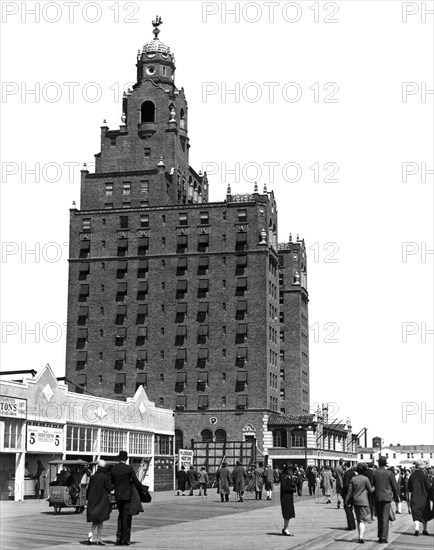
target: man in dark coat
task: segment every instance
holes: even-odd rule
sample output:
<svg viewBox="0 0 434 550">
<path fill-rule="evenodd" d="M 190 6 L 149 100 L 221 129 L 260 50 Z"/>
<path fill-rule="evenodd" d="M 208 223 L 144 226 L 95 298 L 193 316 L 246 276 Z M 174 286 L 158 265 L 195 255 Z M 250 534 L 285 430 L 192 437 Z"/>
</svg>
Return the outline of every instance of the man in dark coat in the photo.
<svg viewBox="0 0 434 550">
<path fill-rule="evenodd" d="M 339 464 L 335 467 L 334 472 L 334 476 L 336 480 L 336 487 L 337 503 L 337 507 L 339 510 L 341 503 L 341 496 L 342 492 L 343 482 L 344 471 L 342 466 L 343 462 L 343 458 L 339 459 Z"/>
<path fill-rule="evenodd" d="M 341 490 L 341 494 L 343 501 L 343 505 L 346 516 L 347 522 L 347 530 L 355 530 L 356 526 L 354 514 L 353 509 L 353 505 L 345 500 L 350 487 L 351 479 L 356 475 L 355 471 L 351 467 L 350 462 L 343 462 L 343 469 L 344 473 L 343 478 L 343 484 Z"/>
<path fill-rule="evenodd" d="M 178 497 L 181 493 L 183 497 L 184 495 L 185 497 L 185 491 L 188 479 L 187 476 L 184 465 L 182 465 L 180 471 L 179 469 L 176 475 L 178 484 L 178 488 L 177 495 Z"/>
<path fill-rule="evenodd" d="M 109 500 L 109 494 L 113 488 L 106 467 L 106 463 L 103 459 L 98 462 L 98 468 L 94 475 L 91 476 L 86 494 L 87 500 L 87 522 L 92 522 L 92 528 L 88 535 L 88 544 L 94 543 L 98 545 L 102 545 L 101 536 L 103 522 L 110 518 L 111 508 Z"/>
<path fill-rule="evenodd" d="M 241 461 L 237 461 L 232 473 L 233 481 L 234 485 L 233 489 L 237 494 L 237 502 L 243 502 L 243 498 L 245 487 L 245 481 L 248 477 L 246 471 L 242 465 Z"/>
<path fill-rule="evenodd" d="M 316 480 L 316 473 L 312 466 L 309 466 L 307 470 L 306 476 L 307 478 L 308 483 L 309 495 L 311 496 L 315 494 Z"/>
<path fill-rule="evenodd" d="M 111 481 L 115 489 L 115 497 L 119 513 L 116 538 L 116 545 L 130 545 L 132 518 L 130 511 L 130 507 L 132 496 L 132 486 L 142 487 L 131 465 L 126 464 L 128 457 L 127 451 L 120 451 L 119 456 L 119 463 L 113 466 L 111 472 Z"/>
<path fill-rule="evenodd" d="M 409 493 L 411 493 L 411 508 L 412 516 L 415 526 L 415 536 L 419 536 L 419 530 L 420 522 L 422 522 L 424 535 L 428 535 L 427 527 L 427 523 L 433 516 L 430 507 L 430 498 L 431 484 L 428 476 L 423 469 L 425 465 L 423 460 L 419 459 L 414 462 L 416 468 L 411 475 L 408 483 Z"/>
<path fill-rule="evenodd" d="M 388 543 L 389 523 L 389 519 L 391 504 L 392 500 L 398 501 L 398 495 L 395 477 L 391 471 L 386 469 L 387 461 L 386 457 L 380 456 L 378 460 L 378 464 L 379 468 L 373 471 L 373 481 L 375 489 L 375 505 L 377 518 L 378 542 L 383 543 Z"/>
<path fill-rule="evenodd" d="M 187 472 L 187 477 L 189 488 L 189 496 L 193 496 L 194 494 L 194 489 L 196 488 L 197 482 L 197 474 L 192 464 Z"/>
<path fill-rule="evenodd" d="M 232 484 L 232 477 L 231 473 L 227 467 L 227 463 L 223 461 L 222 466 L 216 473 L 216 478 L 218 482 L 218 491 L 220 494 L 221 502 L 229 502 L 230 485 Z"/>
</svg>

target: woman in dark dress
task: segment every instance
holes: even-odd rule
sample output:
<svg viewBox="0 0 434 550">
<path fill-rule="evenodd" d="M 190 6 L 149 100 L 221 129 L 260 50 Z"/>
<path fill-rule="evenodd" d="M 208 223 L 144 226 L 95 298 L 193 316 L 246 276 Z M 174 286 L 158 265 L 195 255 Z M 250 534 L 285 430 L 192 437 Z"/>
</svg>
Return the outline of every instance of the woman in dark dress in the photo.
<svg viewBox="0 0 434 550">
<path fill-rule="evenodd" d="M 176 477 L 177 477 L 178 487 L 177 496 L 181 495 L 179 494 L 181 493 L 183 497 L 184 495 L 185 497 L 185 492 L 187 481 L 187 472 L 186 474 L 184 465 L 182 465 L 180 470 L 178 470 Z"/>
<path fill-rule="evenodd" d="M 419 531 L 420 523 L 422 523 L 424 535 L 428 535 L 427 526 L 427 522 L 433 517 L 430 507 L 430 495 L 431 485 L 428 476 L 423 469 L 425 465 L 423 460 L 419 459 L 414 462 L 416 468 L 410 476 L 408 486 L 411 497 L 410 501 L 412 516 L 415 526 L 415 536 L 419 536 Z"/>
<path fill-rule="evenodd" d="M 282 535 L 287 536 L 293 536 L 293 534 L 288 531 L 289 520 L 295 517 L 294 502 L 293 496 L 297 489 L 297 478 L 294 474 L 293 466 L 289 465 L 285 465 L 282 471 L 280 479 L 280 495 L 282 515 L 284 520 L 284 527 L 282 530 Z"/>
<path fill-rule="evenodd" d="M 109 500 L 109 494 L 114 487 L 111 483 L 110 477 L 107 472 L 106 467 L 106 463 L 103 459 L 98 462 L 98 468 L 94 475 L 91 476 L 87 490 L 87 522 L 92 522 L 92 529 L 88 535 L 88 544 L 96 543 L 98 545 L 102 545 L 101 536 L 103 522 L 110 518 L 111 508 Z"/>
</svg>

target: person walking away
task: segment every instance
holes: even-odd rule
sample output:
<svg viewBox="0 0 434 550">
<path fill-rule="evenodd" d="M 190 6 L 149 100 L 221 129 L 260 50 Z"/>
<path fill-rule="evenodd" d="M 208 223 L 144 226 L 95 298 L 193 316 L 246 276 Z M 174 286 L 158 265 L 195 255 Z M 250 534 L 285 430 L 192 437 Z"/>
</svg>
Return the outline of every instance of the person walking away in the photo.
<svg viewBox="0 0 434 550">
<path fill-rule="evenodd" d="M 389 519 L 392 500 L 397 500 L 398 496 L 395 477 L 391 471 L 386 469 L 387 463 L 386 457 L 380 456 L 378 460 L 378 469 L 373 471 L 373 479 L 375 490 L 375 506 L 377 518 L 377 524 L 378 542 L 383 543 L 388 543 L 389 525 Z"/>
<path fill-rule="evenodd" d="M 372 522 L 375 514 L 375 494 L 373 491 L 372 493 L 368 493 L 368 498 L 370 510 L 370 521 L 368 521 L 368 523 Z M 368 479 L 372 487 L 374 486 L 373 481 L 373 470 L 369 467 L 367 466 L 365 474 L 364 474 Z"/>
<path fill-rule="evenodd" d="M 309 495 L 312 496 L 315 494 L 316 482 L 316 476 L 315 472 L 311 466 L 309 466 L 307 470 L 306 476 L 307 478 L 308 483 Z"/>
<path fill-rule="evenodd" d="M 203 465 L 198 475 L 199 489 L 199 496 L 203 495 L 202 494 L 202 489 L 204 493 L 204 496 L 207 496 L 207 487 L 209 479 L 209 477 L 205 467 Z"/>
<path fill-rule="evenodd" d="M 187 483 L 188 478 L 187 477 L 187 472 L 186 474 L 184 465 L 182 465 L 180 470 L 178 470 L 176 477 L 177 477 L 178 487 L 177 496 L 181 495 L 185 497 L 185 491 Z"/>
<path fill-rule="evenodd" d="M 263 466 L 263 462 L 259 462 L 257 468 L 253 471 L 253 475 L 255 486 L 255 500 L 261 500 L 262 498 L 262 493 L 264 481 L 264 476 L 265 472 Z"/>
<path fill-rule="evenodd" d="M 274 474 L 273 469 L 268 464 L 265 469 L 265 489 L 267 493 L 267 500 L 271 501 L 272 499 L 273 494 Z"/>
<path fill-rule="evenodd" d="M 35 486 L 35 497 L 39 499 L 40 495 L 40 478 L 42 474 L 45 470 L 45 468 L 40 459 L 38 459 L 37 462 L 37 469 L 34 477 L 36 481 Z"/>
<path fill-rule="evenodd" d="M 350 462 L 344 462 L 343 465 L 344 476 L 343 477 L 343 484 L 342 488 L 341 495 L 343 499 L 343 505 L 346 516 L 347 522 L 347 530 L 356 530 L 356 525 L 353 510 L 353 504 L 346 504 L 346 497 L 352 478 L 356 475 L 355 471 L 351 467 Z"/>
<path fill-rule="evenodd" d="M 343 477 L 344 473 L 342 465 L 343 463 L 343 458 L 339 459 L 339 463 L 335 468 L 334 472 L 335 476 L 336 486 L 337 504 L 337 508 L 339 509 L 341 505 L 341 497 L 343 482 Z"/>
<path fill-rule="evenodd" d="M 8 499 L 9 491 L 9 473 L 5 466 L 6 465 L 3 465 L 1 470 L 0 471 L 0 500 L 3 501 Z"/>
<path fill-rule="evenodd" d="M 298 496 L 302 496 L 303 484 L 306 478 L 305 477 L 305 473 L 303 468 L 299 467 L 296 473 L 297 479 L 297 492 Z"/>
<path fill-rule="evenodd" d="M 397 487 L 398 497 L 398 501 L 396 501 L 396 513 L 401 515 L 402 511 L 402 504 L 401 495 L 403 487 L 403 476 L 402 476 L 399 468 L 394 466 L 393 470 L 395 477 Z"/>
<path fill-rule="evenodd" d="M 373 493 L 374 489 L 365 474 L 367 469 L 366 465 L 362 463 L 358 463 L 356 469 L 357 474 L 351 478 L 349 488 L 346 494 L 345 503 L 348 507 L 351 503 L 354 507 L 357 522 L 357 526 L 359 537 L 359 543 L 364 543 L 364 539 L 365 525 L 370 516 L 370 512 L 368 494 Z"/>
<path fill-rule="evenodd" d="M 114 489 L 107 471 L 106 462 L 102 459 L 98 463 L 96 472 L 90 478 L 88 487 L 86 492 L 87 504 L 87 522 L 92 522 L 92 528 L 88 535 L 88 544 L 96 543 L 98 545 L 103 545 L 101 538 L 103 523 L 110 518 L 111 508 L 109 497 L 109 493 Z"/>
<path fill-rule="evenodd" d="M 245 482 L 247 478 L 247 473 L 242 465 L 241 461 L 237 461 L 232 473 L 233 483 L 234 484 L 233 489 L 237 494 L 237 502 L 243 502 L 243 498 L 245 489 Z"/>
<path fill-rule="evenodd" d="M 142 487 L 131 465 L 127 465 L 128 455 L 127 451 L 119 451 L 119 462 L 112 467 L 111 472 L 111 482 L 114 486 L 116 503 L 119 513 L 118 518 L 116 540 L 116 545 L 130 545 L 132 522 L 132 517 L 130 514 L 130 508 L 132 496 L 132 486 Z"/>
<path fill-rule="evenodd" d="M 227 467 L 227 463 L 223 462 L 221 468 L 217 471 L 216 478 L 218 482 L 218 491 L 220 494 L 221 502 L 229 502 L 230 486 L 232 483 L 232 475 Z"/>
<path fill-rule="evenodd" d="M 290 465 L 285 465 L 281 473 L 280 480 L 280 498 L 282 515 L 284 522 L 284 526 L 282 530 L 282 535 L 287 536 L 294 536 L 288 529 L 290 519 L 295 517 L 294 499 L 293 496 L 297 489 L 297 478 L 294 474 L 294 468 Z"/>
<path fill-rule="evenodd" d="M 428 535 L 427 526 L 427 522 L 434 517 L 430 508 L 430 498 L 431 486 L 429 478 L 423 469 L 424 468 L 424 464 L 423 460 L 419 459 L 414 462 L 415 468 L 409 479 L 409 491 L 411 495 L 410 499 L 411 505 L 412 518 L 414 522 L 415 530 L 414 535 L 418 537 L 419 533 L 420 523 L 422 523 L 423 529 L 423 535 Z"/>
<path fill-rule="evenodd" d="M 327 500 L 326 501 L 327 504 L 331 503 L 330 497 L 333 486 L 333 479 L 332 474 L 328 465 L 325 465 L 323 470 L 321 474 L 321 483 L 323 491 L 324 494 Z"/>
<path fill-rule="evenodd" d="M 45 470 L 46 469 L 44 469 L 39 478 L 39 487 L 40 493 L 39 498 L 42 499 L 44 498 L 46 487 L 47 480 L 46 479 L 47 474 Z"/>
<path fill-rule="evenodd" d="M 187 479 L 190 490 L 189 491 L 189 496 L 193 496 L 194 492 L 193 492 L 195 488 L 196 490 L 197 480 L 197 474 L 192 464 L 187 472 Z"/>
<path fill-rule="evenodd" d="M 76 468 L 71 471 L 70 475 L 67 480 L 67 485 L 69 485 L 70 489 L 69 491 L 70 493 L 72 504 L 76 504 L 77 501 L 80 495 L 80 490 L 82 479 L 84 475 L 90 475 L 90 472 L 87 466 L 76 466 Z"/>
<path fill-rule="evenodd" d="M 409 492 L 409 486 L 410 470 L 406 468 L 404 473 L 403 480 L 403 491 L 404 497 L 406 501 L 409 515 L 411 512 L 411 508 Z"/>
</svg>

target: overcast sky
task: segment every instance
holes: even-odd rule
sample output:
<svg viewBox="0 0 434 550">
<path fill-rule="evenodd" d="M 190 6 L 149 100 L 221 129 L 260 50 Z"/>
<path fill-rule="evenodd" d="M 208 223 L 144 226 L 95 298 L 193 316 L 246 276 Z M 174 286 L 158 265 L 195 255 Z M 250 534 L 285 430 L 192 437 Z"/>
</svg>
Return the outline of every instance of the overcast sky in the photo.
<svg viewBox="0 0 434 550">
<path fill-rule="evenodd" d="M 176 86 L 184 87 L 189 106 L 190 165 L 196 170 L 208 170 L 211 201 L 223 201 L 229 182 L 233 193 L 252 192 L 255 179 L 276 194 L 279 214 L 279 242 L 287 241 L 290 233 L 304 237 L 308 252 L 311 405 L 329 402 L 332 418 L 351 419 L 356 433 L 366 426 L 369 438 L 381 436 L 386 444 L 433 443 L 432 280 L 432 176 L 433 60 L 432 16 L 424 11 L 431 3 L 389 1 L 379 2 L 114 2 L 2 2 L 2 265 L 2 369 L 37 369 L 49 362 L 56 375 L 64 376 L 68 270 L 69 208 L 79 201 L 80 168 L 85 161 L 92 169 L 93 155 L 100 151 L 100 127 L 104 118 L 112 130 L 121 123 L 121 98 L 124 87 L 135 82 L 137 50 L 153 38 L 151 20 L 159 13 L 163 20 L 159 38 L 176 53 Z"/>
</svg>

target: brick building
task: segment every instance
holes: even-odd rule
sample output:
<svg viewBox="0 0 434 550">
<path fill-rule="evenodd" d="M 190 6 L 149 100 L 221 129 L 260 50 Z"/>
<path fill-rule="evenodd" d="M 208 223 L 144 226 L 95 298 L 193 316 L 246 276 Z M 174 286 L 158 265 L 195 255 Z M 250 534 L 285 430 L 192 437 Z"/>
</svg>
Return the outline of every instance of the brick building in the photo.
<svg viewBox="0 0 434 550">
<path fill-rule="evenodd" d="M 150 399 L 176 411 L 177 446 L 187 446 L 192 439 L 213 440 L 256 438 L 261 449 L 269 413 L 308 413 L 309 401 L 306 254 L 303 241 L 277 244 L 277 207 L 273 192 L 253 190 L 252 194 L 234 195 L 229 187 L 222 202 L 208 202 L 208 178 L 189 166 L 188 108 L 183 89 L 175 87 L 175 61 L 170 49 L 158 39 L 160 20 L 153 21 L 155 38 L 145 45 L 137 58 L 137 82 L 123 98 L 122 123 L 117 131 L 101 126 L 101 152 L 96 155 L 95 173 L 82 170 L 80 209 L 70 210 L 70 241 L 66 375 L 77 384 L 76 391 L 90 390 L 98 396 L 125 399 L 143 384 Z"/>
</svg>

